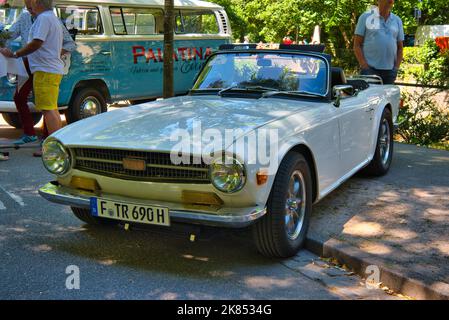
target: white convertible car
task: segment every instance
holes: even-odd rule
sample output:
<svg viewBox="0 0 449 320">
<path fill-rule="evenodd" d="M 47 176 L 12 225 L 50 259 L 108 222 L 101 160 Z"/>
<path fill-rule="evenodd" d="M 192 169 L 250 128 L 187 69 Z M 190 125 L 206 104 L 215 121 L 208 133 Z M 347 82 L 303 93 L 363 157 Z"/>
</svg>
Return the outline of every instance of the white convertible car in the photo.
<svg viewBox="0 0 449 320">
<path fill-rule="evenodd" d="M 397 86 L 384 85 L 377 79 L 360 77 L 346 80 L 342 69 L 331 67 L 331 58 L 326 54 L 290 47 L 273 50 L 230 46 L 212 55 L 200 73 L 189 95 L 154 102 L 117 110 L 80 121 L 61 130 L 46 140 L 43 146 L 43 163 L 56 179 L 40 189 L 40 194 L 49 201 L 70 206 L 77 217 L 88 224 L 145 224 L 165 226 L 182 223 L 251 229 L 259 252 L 267 256 L 288 257 L 296 254 L 305 241 L 313 204 L 320 200 L 360 170 L 378 176 L 388 173 L 393 155 L 393 133 L 400 102 L 400 90 Z"/>
</svg>

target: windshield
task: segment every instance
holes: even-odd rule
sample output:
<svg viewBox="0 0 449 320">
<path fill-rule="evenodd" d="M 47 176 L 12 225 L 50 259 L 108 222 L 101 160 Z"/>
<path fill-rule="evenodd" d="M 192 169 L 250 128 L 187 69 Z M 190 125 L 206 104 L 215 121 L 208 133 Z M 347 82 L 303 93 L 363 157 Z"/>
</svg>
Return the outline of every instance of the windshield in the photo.
<svg viewBox="0 0 449 320">
<path fill-rule="evenodd" d="M 0 6 L 0 30 L 4 29 L 3 28 L 7 29 L 16 21 L 22 10 L 21 8 L 7 8 Z"/>
<path fill-rule="evenodd" d="M 213 90 L 255 88 L 271 89 L 275 91 L 298 92 L 306 92 L 317 95 L 325 96 L 327 93 L 328 80 L 327 66 L 326 62 L 323 58 L 313 56 L 297 54 L 275 53 L 262 53 L 228 53 L 218 54 L 212 57 L 207 64 L 200 75 L 194 87 L 194 90 Z"/>
</svg>

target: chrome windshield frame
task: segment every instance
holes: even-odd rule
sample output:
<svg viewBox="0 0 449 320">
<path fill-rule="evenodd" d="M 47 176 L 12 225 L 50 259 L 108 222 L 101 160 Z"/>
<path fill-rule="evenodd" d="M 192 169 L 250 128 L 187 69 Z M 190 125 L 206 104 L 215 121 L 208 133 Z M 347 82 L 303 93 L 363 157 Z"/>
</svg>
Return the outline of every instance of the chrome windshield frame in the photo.
<svg viewBox="0 0 449 320">
<path fill-rule="evenodd" d="M 196 87 L 198 81 L 204 69 L 208 64 L 211 59 L 218 55 L 231 54 L 258 54 L 262 53 L 269 54 L 276 54 L 306 56 L 315 58 L 323 60 L 325 62 L 327 75 L 326 92 L 322 94 L 317 93 L 316 95 L 331 101 L 331 90 L 330 86 L 331 82 L 331 59 L 330 55 L 312 52 L 306 51 L 283 50 L 275 49 L 238 49 L 236 50 L 224 50 L 213 53 L 206 61 L 203 66 L 203 68 L 197 75 L 194 81 L 193 87 Z M 208 89 L 192 89 L 192 91 L 198 90 L 201 91 Z M 213 92 L 219 90 L 219 88 L 211 90 Z"/>
</svg>

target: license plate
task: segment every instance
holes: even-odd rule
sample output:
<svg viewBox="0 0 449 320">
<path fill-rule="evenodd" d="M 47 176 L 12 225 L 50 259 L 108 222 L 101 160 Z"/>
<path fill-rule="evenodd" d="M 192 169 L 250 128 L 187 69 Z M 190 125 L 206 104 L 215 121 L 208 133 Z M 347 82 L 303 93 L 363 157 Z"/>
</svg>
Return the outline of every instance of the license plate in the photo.
<svg viewBox="0 0 449 320">
<path fill-rule="evenodd" d="M 91 198 L 90 204 L 91 206 L 91 214 L 94 216 L 118 220 L 128 222 L 132 222 L 144 224 L 167 226 L 170 226 L 169 209 L 167 208 L 152 206 L 148 206 L 140 204 L 114 201 L 100 198 Z"/>
</svg>

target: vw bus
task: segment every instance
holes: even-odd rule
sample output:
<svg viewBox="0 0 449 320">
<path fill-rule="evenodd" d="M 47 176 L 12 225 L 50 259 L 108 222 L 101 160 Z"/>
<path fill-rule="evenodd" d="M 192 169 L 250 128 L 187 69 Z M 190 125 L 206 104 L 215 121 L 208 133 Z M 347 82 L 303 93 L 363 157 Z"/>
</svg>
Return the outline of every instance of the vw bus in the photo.
<svg viewBox="0 0 449 320">
<path fill-rule="evenodd" d="M 136 102 L 154 99 L 162 96 L 163 88 L 164 8 L 164 0 L 85 0 L 63 1 L 55 0 L 55 11 L 77 42 L 77 49 L 72 53 L 70 70 L 61 83 L 59 102 L 60 110 L 65 112 L 69 123 L 107 111 L 108 104 L 125 100 Z M 209 2 L 193 0 L 175 0 L 175 40 L 174 61 L 175 95 L 186 94 L 193 84 L 194 79 L 205 61 L 220 45 L 231 42 L 231 30 L 227 15 L 222 7 Z M 15 127 L 20 127 L 20 123 L 13 99 L 17 79 L 11 75 L 0 79 L 0 110 L 6 122 Z M 23 6 L 23 1 L 11 1 L 15 4 L 10 10 Z M 36 124 L 40 119 L 40 114 L 33 114 Z M 34 109 L 31 102 L 30 107 Z"/>
</svg>

